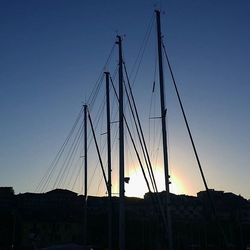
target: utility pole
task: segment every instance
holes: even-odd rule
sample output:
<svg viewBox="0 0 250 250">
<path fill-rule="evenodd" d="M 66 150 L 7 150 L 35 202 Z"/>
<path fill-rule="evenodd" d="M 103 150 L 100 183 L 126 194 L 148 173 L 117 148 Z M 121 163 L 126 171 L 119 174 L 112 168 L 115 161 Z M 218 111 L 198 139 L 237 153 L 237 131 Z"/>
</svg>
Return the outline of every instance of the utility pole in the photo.
<svg viewBox="0 0 250 250">
<path fill-rule="evenodd" d="M 112 250 L 112 225 L 112 200 L 112 178 L 111 159 L 111 138 L 110 119 L 110 102 L 109 87 L 109 83 L 110 73 L 108 72 L 104 72 L 104 73 L 106 77 L 106 105 L 107 125 L 107 149 L 108 169 L 108 190 L 109 204 L 108 229 L 108 238 L 109 250 Z"/>
<path fill-rule="evenodd" d="M 85 103 L 84 108 L 84 196 L 85 200 L 84 209 L 84 245 L 88 244 L 87 243 L 87 106 Z"/>
<path fill-rule="evenodd" d="M 119 206 L 119 250 L 125 250 L 125 211 L 124 206 L 125 200 L 124 179 L 124 128 L 123 107 L 123 68 L 122 47 L 122 41 L 121 36 L 117 36 L 117 41 L 119 52 Z"/>
<path fill-rule="evenodd" d="M 167 110 L 165 106 L 165 101 L 164 80 L 163 70 L 162 57 L 162 41 L 161 28 L 160 11 L 156 10 L 157 31 L 158 51 L 159 76 L 160 86 L 160 95 L 161 111 L 162 131 L 163 147 L 164 167 L 165 179 L 166 199 L 167 231 L 168 250 L 173 250 L 172 233 L 172 227 L 170 211 L 170 192 L 169 188 L 170 180 L 168 162 L 167 140 L 166 123 L 166 118 Z"/>
</svg>

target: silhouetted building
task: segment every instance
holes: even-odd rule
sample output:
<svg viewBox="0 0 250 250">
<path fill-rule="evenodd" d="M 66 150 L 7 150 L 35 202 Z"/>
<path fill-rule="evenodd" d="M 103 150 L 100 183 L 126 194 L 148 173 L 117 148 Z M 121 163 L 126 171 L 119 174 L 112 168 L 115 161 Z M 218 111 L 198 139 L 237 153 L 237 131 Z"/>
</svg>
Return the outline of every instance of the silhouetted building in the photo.
<svg viewBox="0 0 250 250">
<path fill-rule="evenodd" d="M 9 187 L 0 188 L 0 249 L 9 249 L 12 244 L 18 249 L 31 249 L 62 244 L 76 244 L 81 245 L 83 241 L 84 209 L 85 197 L 68 190 L 57 189 L 44 193 L 27 193 L 15 195 L 13 188 Z M 213 214 L 213 208 L 205 191 L 198 192 L 197 196 L 179 195 L 171 194 L 171 213 L 173 228 L 175 250 L 196 249 L 225 249 L 224 235 L 231 249 L 246 249 L 250 241 L 250 203 L 242 197 L 234 194 L 221 191 L 209 190 L 216 210 L 216 215 Z M 164 244 L 164 226 L 162 222 L 161 212 L 155 201 L 159 198 L 164 207 L 166 192 L 145 194 L 144 199 L 126 197 L 125 202 L 126 206 L 126 250 L 141 249 L 147 250 L 160 249 Z M 87 235 L 88 243 L 94 245 L 105 248 L 108 244 L 108 197 L 88 197 Z M 118 221 L 119 201 L 118 197 L 112 197 L 113 208 L 114 246 L 118 245 Z"/>
</svg>

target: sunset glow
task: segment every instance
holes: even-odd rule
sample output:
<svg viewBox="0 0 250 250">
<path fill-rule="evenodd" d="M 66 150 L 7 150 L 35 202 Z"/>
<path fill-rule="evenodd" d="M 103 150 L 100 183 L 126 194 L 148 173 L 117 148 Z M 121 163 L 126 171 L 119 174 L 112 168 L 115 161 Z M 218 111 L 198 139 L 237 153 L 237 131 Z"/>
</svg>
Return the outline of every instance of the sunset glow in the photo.
<svg viewBox="0 0 250 250">
<path fill-rule="evenodd" d="M 142 173 L 140 169 L 136 169 L 138 170 L 130 174 L 130 180 L 128 184 L 125 184 L 125 192 L 126 196 L 141 197 L 143 197 L 146 192 L 148 192 L 148 189 Z M 185 193 L 185 191 L 183 186 L 181 182 L 176 175 L 171 175 L 171 179 L 170 190 L 171 193 L 180 194 Z M 154 172 L 154 173 L 157 186 L 159 192 L 165 190 L 164 170 L 163 172 L 158 166 Z"/>
</svg>

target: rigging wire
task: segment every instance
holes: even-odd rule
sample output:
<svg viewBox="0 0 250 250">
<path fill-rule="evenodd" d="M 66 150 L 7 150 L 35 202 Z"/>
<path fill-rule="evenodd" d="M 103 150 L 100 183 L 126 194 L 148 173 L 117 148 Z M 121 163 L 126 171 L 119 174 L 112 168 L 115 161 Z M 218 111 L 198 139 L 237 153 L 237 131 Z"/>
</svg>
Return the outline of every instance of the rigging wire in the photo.
<svg viewBox="0 0 250 250">
<path fill-rule="evenodd" d="M 129 93 L 131 97 L 131 100 L 130 99 L 125 84 L 125 91 L 127 95 L 128 99 L 132 114 L 134 118 L 135 123 L 140 143 L 142 149 L 146 164 L 150 178 L 153 188 L 157 193 L 158 191 L 154 175 L 153 173 L 151 161 L 149 156 L 145 140 L 141 125 L 137 109 L 133 94 L 129 79 L 125 63 L 123 62 L 124 67 L 128 85 L 129 89 Z M 132 109 L 132 105 L 133 104 L 133 107 Z M 132 100 L 132 104 L 131 104 L 131 102 Z M 137 124 L 138 122 L 138 126 Z"/>
<path fill-rule="evenodd" d="M 58 184 L 58 186 L 67 187 L 68 185 L 66 184 L 68 179 L 68 184 L 70 180 L 71 182 L 71 177 L 69 179 L 68 177 L 70 174 L 71 172 L 71 175 L 75 172 L 74 166 L 76 166 L 76 163 L 77 165 L 80 158 L 75 162 L 77 152 L 78 153 L 80 145 L 81 140 L 82 142 L 83 134 L 81 130 L 81 132 L 77 141 L 77 142 L 74 147 L 74 151 L 71 153 L 71 157 L 70 157 L 66 166 L 67 166 L 67 169 L 61 179 L 61 183 Z"/>
<path fill-rule="evenodd" d="M 102 100 L 99 105 L 98 109 L 95 116 L 93 120 L 93 123 L 95 123 L 95 128 L 96 130 L 99 124 L 101 118 L 102 120 L 103 116 L 103 112 L 105 105 L 105 96 L 103 96 Z M 88 147 L 87 147 L 88 149 L 93 140 L 93 137 L 90 138 L 90 141 L 89 138 L 91 135 L 92 134 L 88 134 L 88 140 L 89 140 Z M 102 85 L 104 77 L 102 77 L 102 81 L 100 82 Z M 99 93 L 100 91 L 101 87 L 100 89 L 99 87 Z M 98 96 L 97 94 L 96 98 Z M 91 110 L 90 108 L 89 110 Z"/>
<path fill-rule="evenodd" d="M 76 183 L 80 176 L 80 175 L 82 169 L 82 165 L 84 164 L 79 164 L 79 169 L 77 173 L 76 177 L 71 187 L 71 190 L 74 190 L 75 188 Z"/>
<path fill-rule="evenodd" d="M 67 169 L 67 171 L 65 171 L 65 177 L 62 176 L 62 181 L 60 182 L 65 183 L 61 186 L 66 187 L 67 187 L 66 181 L 67 182 L 68 178 L 69 180 L 69 182 L 71 178 L 69 178 L 68 177 L 71 171 L 71 175 L 72 175 L 74 171 L 75 171 L 73 167 L 77 164 L 80 159 L 80 157 L 76 157 L 77 153 L 79 154 L 77 155 L 81 155 L 81 153 L 79 151 L 80 146 L 82 141 L 83 141 L 83 129 L 84 127 L 83 122 L 80 129 L 80 133 L 78 138 L 77 141 L 76 145 L 74 146 L 74 150 L 71 154 L 71 159 L 69 159 L 67 165 L 66 163 Z M 79 158 L 76 160 L 74 159 Z M 60 184 L 59 185 L 60 187 Z"/>
<path fill-rule="evenodd" d="M 152 29 L 154 25 L 155 20 L 154 15 L 153 13 L 152 16 L 147 28 L 146 33 L 143 40 L 142 44 L 140 48 L 136 59 L 132 68 L 130 75 L 131 78 L 134 71 L 135 71 L 135 74 L 133 78 L 132 85 L 133 86 L 137 77 L 142 61 L 144 55 L 149 39 L 152 32 Z M 138 63 L 136 70 L 135 68 L 137 63 Z"/>
<path fill-rule="evenodd" d="M 98 155 L 99 160 L 101 167 L 102 171 L 106 186 L 106 187 L 108 191 L 108 183 L 105 172 L 103 164 L 101 157 L 99 148 L 97 142 L 95 133 L 92 121 L 90 114 L 90 111 L 88 111 L 88 116 L 91 127 L 91 128 L 93 135 L 96 148 Z"/>
<path fill-rule="evenodd" d="M 149 168 L 149 164 L 147 159 L 145 151 L 144 146 L 141 139 L 141 135 L 140 135 L 138 126 L 136 120 L 134 112 L 132 106 L 129 96 L 126 86 L 125 84 L 125 92 L 128 99 L 129 107 L 130 107 L 133 118 L 136 128 L 137 133 L 141 147 L 145 161 L 148 171 L 148 172 L 152 186 L 154 191 L 158 193 L 157 188 L 154 184 L 152 174 Z"/>
<path fill-rule="evenodd" d="M 101 116 L 102 118 L 104 113 L 103 111 L 105 106 L 104 105 L 105 101 L 105 97 L 104 95 L 102 102 L 100 102 L 100 105 L 98 109 L 97 114 L 94 119 L 95 125 L 94 129 L 96 130 L 100 122 L 101 118 Z M 88 137 L 88 142 L 89 140 L 87 147 L 87 149 L 88 151 L 93 140 L 93 135 L 90 139 L 89 141 L 90 134 L 89 132 Z M 98 163 L 98 161 L 97 161 L 95 169 L 97 167 Z M 92 176 L 91 179 L 92 181 Z"/>
<path fill-rule="evenodd" d="M 101 71 L 97 80 L 93 89 L 92 90 L 87 102 L 89 105 L 89 110 L 91 110 L 93 105 L 94 105 L 98 91 L 100 88 L 101 83 L 103 76 L 103 70 L 104 72 L 106 68 L 110 61 L 113 54 L 114 50 L 116 44 L 114 43 L 112 47 L 105 63 Z"/>
<path fill-rule="evenodd" d="M 112 99 L 111 112 L 111 120 L 114 120 L 114 118 L 118 113 L 118 107 L 119 106 L 115 105 L 114 104 L 116 100 L 115 95 Z M 114 73 L 112 77 L 113 81 L 115 81 L 118 74 L 117 75 L 118 71 L 118 64 L 117 66 Z M 116 107 L 116 111 L 115 109 L 114 107 Z M 110 89 L 112 89 L 111 86 Z"/>
<path fill-rule="evenodd" d="M 182 102 L 177 85 L 175 79 L 172 69 L 167 52 L 166 48 L 163 42 L 162 43 L 163 49 L 165 57 L 167 61 L 168 69 L 169 69 L 174 87 L 178 100 L 182 113 L 185 123 L 188 133 L 193 149 L 195 156 L 199 169 L 202 179 L 203 183 L 205 187 L 208 198 L 212 207 L 212 211 L 218 226 L 221 231 L 224 241 L 226 244 L 227 247 L 228 245 L 228 243 L 227 238 L 223 229 L 218 219 L 216 210 L 214 202 L 210 193 L 206 179 L 202 168 L 198 154 L 193 138 L 188 121 L 186 115 Z"/>
<path fill-rule="evenodd" d="M 158 141 L 155 154 L 154 157 L 154 161 L 157 167 L 158 163 L 158 158 L 160 146 L 161 143 L 162 133 L 160 133 L 158 139 Z"/>
<path fill-rule="evenodd" d="M 103 175 L 101 175 L 100 179 L 97 186 L 97 196 L 100 195 L 100 187 L 103 181 Z"/>
<path fill-rule="evenodd" d="M 154 96 L 156 96 L 156 91 L 157 91 L 156 87 L 157 87 L 156 83 L 156 79 L 157 63 L 157 52 L 156 54 L 157 49 L 156 42 L 155 45 L 155 52 L 154 69 L 153 83 L 152 90 L 150 100 L 149 117 L 149 134 L 148 132 L 149 140 L 149 150 L 152 157 L 153 152 L 152 152 L 155 147 L 155 141 L 156 127 L 155 114 L 156 104 Z M 153 115 L 154 113 L 153 122 L 153 142 L 151 146 L 151 120 L 152 108 L 153 110 Z"/>
<path fill-rule="evenodd" d="M 182 113 L 189 136 L 194 152 L 198 165 L 203 182 L 206 190 L 208 190 L 209 189 L 207 183 L 202 167 L 200 161 L 193 138 L 191 132 L 186 116 L 184 109 L 177 86 L 170 63 L 166 50 L 164 43 L 162 41 L 162 44 L 164 52 L 167 62 L 169 70 L 171 75 L 172 81 L 174 85 L 175 91 L 177 95 L 178 100 Z"/>
<path fill-rule="evenodd" d="M 75 130 L 80 119 L 82 115 L 83 109 L 84 108 L 81 108 L 73 125 L 70 131 L 63 144 L 60 148 L 58 152 L 53 160 L 50 165 L 45 174 L 42 178 L 35 190 L 37 191 L 35 192 L 44 192 L 44 190 L 45 190 L 49 180 L 50 180 L 51 176 L 53 173 L 54 172 L 59 160 L 63 153 L 66 147 L 66 146 Z"/>
<path fill-rule="evenodd" d="M 143 173 L 144 178 L 146 182 L 149 192 L 151 192 L 151 189 L 149 183 L 147 179 L 147 177 L 142 164 L 139 154 L 137 149 L 132 135 L 129 127 L 127 121 L 126 117 L 124 116 L 125 125 L 126 125 L 128 131 L 134 148 L 136 153 L 137 158 L 139 162 L 141 169 Z M 112 78 L 110 78 L 112 87 L 113 87 L 113 89 L 117 98 L 118 101 L 119 99 L 119 98 L 114 85 Z"/>
<path fill-rule="evenodd" d="M 83 122 L 82 122 L 80 127 L 79 127 L 77 132 L 74 138 L 72 143 L 71 143 L 69 151 L 66 156 L 63 162 L 62 166 L 56 179 L 53 186 L 53 190 L 57 185 L 58 187 L 60 186 L 63 179 L 63 177 L 66 171 L 68 165 L 71 161 L 73 155 L 77 146 L 78 144 L 79 146 L 80 137 L 81 131 L 82 133 L 83 126 Z"/>
<path fill-rule="evenodd" d="M 39 184 L 36 189 L 38 192 L 40 188 L 40 190 L 43 191 L 46 186 L 48 181 L 53 173 L 64 150 L 74 131 L 81 116 L 82 110 L 81 110 L 78 115 L 71 130 L 57 154 L 47 171 L 41 180 Z"/>
<path fill-rule="evenodd" d="M 80 170 L 82 166 L 79 162 L 81 161 L 81 158 L 78 158 L 78 159 L 72 168 L 71 174 L 67 183 L 66 184 L 66 188 L 67 186 L 69 190 L 73 190 L 72 187 L 74 183 L 74 181 L 78 176 Z"/>
</svg>

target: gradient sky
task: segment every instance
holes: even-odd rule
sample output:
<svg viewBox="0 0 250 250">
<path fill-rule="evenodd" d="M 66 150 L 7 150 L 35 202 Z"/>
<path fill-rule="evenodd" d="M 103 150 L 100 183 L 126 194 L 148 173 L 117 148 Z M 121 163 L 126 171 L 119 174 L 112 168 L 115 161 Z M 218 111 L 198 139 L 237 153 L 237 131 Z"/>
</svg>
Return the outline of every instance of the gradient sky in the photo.
<svg viewBox="0 0 250 250">
<path fill-rule="evenodd" d="M 32 191 L 43 175 L 66 137 L 82 104 L 88 98 L 108 55 L 117 33 L 126 35 L 124 39 L 124 52 L 127 65 L 131 70 L 156 5 L 166 12 L 162 17 L 163 31 L 173 69 L 179 86 L 187 114 L 208 183 L 211 188 L 228 191 L 250 198 L 249 178 L 250 174 L 250 132 L 250 86 L 249 82 L 250 62 L 250 2 L 246 0 L 176 0 L 154 1 L 147 0 L 129 1 L 112 1 L 98 0 L 85 1 L 53 0 L 23 1 L 1 0 L 0 5 L 0 49 L 1 53 L 0 68 L 0 113 L 1 117 L 0 136 L 0 186 L 13 186 L 16 193 Z M 166 74 L 169 119 L 170 171 L 182 188 L 180 192 L 194 194 L 203 188 L 197 167 L 173 90 Z M 142 64 L 134 90 L 139 109 L 142 113 L 145 129 L 148 125 L 148 119 L 144 113 L 150 99 L 154 68 L 154 58 L 155 34 L 154 30 L 149 44 L 153 49 L 148 49 Z"/>
</svg>

